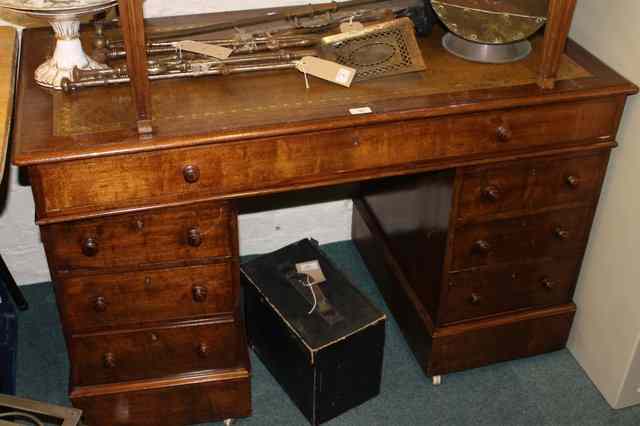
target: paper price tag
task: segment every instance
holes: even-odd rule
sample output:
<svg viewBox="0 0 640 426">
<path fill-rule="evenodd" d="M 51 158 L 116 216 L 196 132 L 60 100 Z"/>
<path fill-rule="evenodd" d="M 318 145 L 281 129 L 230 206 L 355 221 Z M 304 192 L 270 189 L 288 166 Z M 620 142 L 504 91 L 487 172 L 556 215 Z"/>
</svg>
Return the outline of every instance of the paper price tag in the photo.
<svg viewBox="0 0 640 426">
<path fill-rule="evenodd" d="M 233 50 L 225 47 L 209 44 L 195 41 L 185 40 L 177 43 L 177 47 L 182 50 L 209 56 L 214 58 L 223 60 L 228 58 L 233 52 Z"/>
<path fill-rule="evenodd" d="M 350 114 L 353 115 L 358 115 L 369 114 L 373 113 L 373 110 L 369 107 L 361 107 L 357 108 L 353 108 L 349 109 Z"/>
<path fill-rule="evenodd" d="M 304 274 L 310 277 L 311 281 L 309 284 L 319 284 L 327 281 L 318 260 L 313 261 L 300 263 L 296 264 L 296 271 L 301 274 Z"/>
<path fill-rule="evenodd" d="M 342 33 L 357 32 L 363 31 L 365 29 L 364 25 L 360 22 L 356 21 L 352 21 L 350 22 L 345 22 L 340 25 L 340 30 Z"/>
<path fill-rule="evenodd" d="M 310 56 L 308 56 L 303 58 L 298 62 L 297 69 L 302 72 L 346 87 L 350 87 L 355 77 L 357 71 L 352 68 L 330 61 Z"/>
</svg>

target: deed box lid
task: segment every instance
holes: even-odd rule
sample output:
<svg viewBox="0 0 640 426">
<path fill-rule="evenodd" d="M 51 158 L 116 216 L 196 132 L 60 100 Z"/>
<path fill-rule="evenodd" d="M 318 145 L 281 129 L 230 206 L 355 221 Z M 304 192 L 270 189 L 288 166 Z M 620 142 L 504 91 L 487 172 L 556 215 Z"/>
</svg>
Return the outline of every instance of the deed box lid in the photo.
<svg viewBox="0 0 640 426">
<path fill-rule="evenodd" d="M 242 265 L 241 270 L 247 281 L 257 289 L 271 306 L 310 350 L 316 351 L 386 319 L 385 314 L 378 309 L 357 289 L 349 281 L 345 275 L 334 266 L 313 240 L 305 239 L 269 254 L 258 257 Z M 314 305 L 314 298 L 309 287 L 297 272 L 296 264 L 317 260 L 327 281 L 313 286 L 316 297 L 316 308 L 313 313 L 309 313 Z"/>
</svg>

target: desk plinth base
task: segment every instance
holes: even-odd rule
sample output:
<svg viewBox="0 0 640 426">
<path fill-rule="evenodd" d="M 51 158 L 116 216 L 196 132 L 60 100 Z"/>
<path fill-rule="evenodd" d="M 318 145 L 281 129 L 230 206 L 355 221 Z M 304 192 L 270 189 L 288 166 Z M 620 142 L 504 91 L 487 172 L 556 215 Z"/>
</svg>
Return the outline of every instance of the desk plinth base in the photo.
<svg viewBox="0 0 640 426">
<path fill-rule="evenodd" d="M 194 375 L 172 379 L 144 381 L 102 386 L 73 388 L 70 397 L 74 406 L 83 410 L 83 418 L 86 423 L 95 426 L 139 425 L 152 426 L 175 426 L 204 423 L 251 416 L 251 393 L 250 374 L 247 368 L 229 372 Z"/>
<path fill-rule="evenodd" d="M 364 201 L 356 200 L 354 207 L 352 233 L 353 239 L 419 363 L 427 376 L 437 376 L 505 361 L 537 355 L 563 349 L 566 344 L 577 307 L 573 303 L 547 308 L 508 314 L 446 326 L 433 326 L 428 312 L 412 290 L 387 243 L 384 233 Z"/>
</svg>

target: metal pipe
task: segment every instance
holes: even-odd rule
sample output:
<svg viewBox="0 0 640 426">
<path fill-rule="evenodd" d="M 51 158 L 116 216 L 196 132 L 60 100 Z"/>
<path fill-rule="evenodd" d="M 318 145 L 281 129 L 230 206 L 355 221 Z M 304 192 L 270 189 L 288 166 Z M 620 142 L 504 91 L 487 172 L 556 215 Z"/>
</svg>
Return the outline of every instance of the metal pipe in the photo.
<svg viewBox="0 0 640 426">
<path fill-rule="evenodd" d="M 266 11 L 258 16 L 240 19 L 233 22 L 221 22 L 197 27 L 193 27 L 182 29 L 163 31 L 147 34 L 147 39 L 151 40 L 162 39 L 173 39 L 211 33 L 238 28 L 270 23 L 285 20 L 289 21 L 301 18 L 319 15 L 325 13 L 334 13 L 340 10 L 384 2 L 388 0 L 349 0 L 347 1 L 308 5 L 300 7 L 288 12 L 278 9 Z"/>
<path fill-rule="evenodd" d="M 234 49 L 234 54 L 238 54 L 251 53 L 263 51 L 271 51 L 283 49 L 300 48 L 313 46 L 319 43 L 321 37 L 308 37 L 290 36 L 288 37 L 259 37 L 243 40 L 239 38 L 229 39 L 221 39 L 198 41 L 202 43 L 216 45 Z M 176 42 L 151 42 L 147 44 L 147 55 L 153 55 L 175 52 L 178 50 Z M 113 60 L 126 58 L 127 53 L 123 47 L 115 46 L 110 46 L 110 49 L 107 53 L 107 59 Z"/>
<path fill-rule="evenodd" d="M 308 49 L 294 52 L 282 51 L 274 53 L 237 56 L 224 60 L 183 60 L 176 56 L 171 56 L 159 61 L 149 61 L 148 71 L 150 80 L 156 80 L 191 77 L 210 75 L 222 75 L 253 71 L 288 69 L 298 60 L 306 56 L 318 56 L 318 51 Z M 88 87 L 100 87 L 129 82 L 128 71 L 126 66 L 102 70 L 85 70 L 73 69 L 73 81 L 69 80 L 64 82 L 63 91 L 69 92 Z"/>
<path fill-rule="evenodd" d="M 251 72 L 280 70 L 293 69 L 296 67 L 297 61 L 292 61 L 287 63 L 273 64 L 251 65 L 232 66 L 222 65 L 210 69 L 185 71 L 173 70 L 169 70 L 167 73 L 155 75 L 149 75 L 149 81 L 162 80 L 219 75 L 226 75 Z M 65 93 L 71 93 L 83 88 L 96 87 L 104 87 L 114 85 L 129 83 L 130 79 L 127 75 L 122 77 L 85 80 L 74 82 L 68 79 L 62 80 L 62 87 Z"/>
</svg>

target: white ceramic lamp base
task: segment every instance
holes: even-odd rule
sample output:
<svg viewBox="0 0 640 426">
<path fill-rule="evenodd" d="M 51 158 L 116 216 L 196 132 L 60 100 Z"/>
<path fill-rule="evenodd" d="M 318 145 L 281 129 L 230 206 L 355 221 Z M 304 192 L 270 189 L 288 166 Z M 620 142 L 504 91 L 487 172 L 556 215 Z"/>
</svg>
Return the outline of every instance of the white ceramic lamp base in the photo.
<svg viewBox="0 0 640 426">
<path fill-rule="evenodd" d="M 35 79 L 36 83 L 42 86 L 59 90 L 62 89 L 61 83 L 63 79 L 73 80 L 72 74 L 74 68 L 85 70 L 104 69 L 108 67 L 93 60 L 84 52 L 79 36 L 80 21 L 76 19 L 71 18 L 69 19 L 63 19 L 50 22 L 55 32 L 57 40 L 55 51 L 52 58 L 49 59 L 37 68 L 35 72 Z"/>
</svg>

